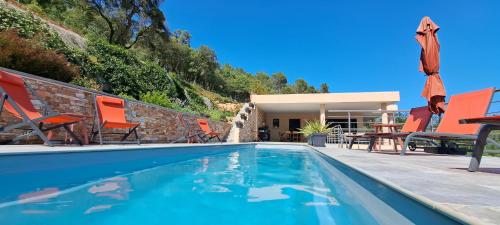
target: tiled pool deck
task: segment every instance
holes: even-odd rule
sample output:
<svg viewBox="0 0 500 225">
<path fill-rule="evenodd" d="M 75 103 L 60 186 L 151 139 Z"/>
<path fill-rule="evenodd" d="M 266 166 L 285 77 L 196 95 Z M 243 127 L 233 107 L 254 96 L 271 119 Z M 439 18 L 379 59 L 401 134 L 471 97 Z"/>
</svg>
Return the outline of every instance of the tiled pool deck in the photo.
<svg viewBox="0 0 500 225">
<path fill-rule="evenodd" d="M 500 224 L 500 158 L 492 157 L 483 157 L 480 172 L 470 173 L 466 169 L 471 158 L 464 156 L 435 155 L 416 153 L 405 156 L 400 156 L 390 151 L 382 153 L 371 153 L 361 150 L 355 150 L 339 149 L 332 145 L 325 148 L 315 148 L 319 151 L 341 162 L 400 190 L 405 193 L 445 212 L 456 216 L 474 224 Z M 72 147 L 50 147 L 35 145 L 0 146 L 0 154 L 17 154 L 37 152 L 95 151 L 106 150 L 119 150 L 141 148 L 151 148 L 193 146 L 193 144 L 146 144 L 141 146 L 133 145 L 115 145 Z"/>
<path fill-rule="evenodd" d="M 476 224 L 500 224 L 500 157 L 483 157 L 480 171 L 474 173 L 466 171 L 471 157 L 464 156 L 436 155 L 418 153 L 403 156 L 387 150 L 382 153 L 369 153 L 364 150 L 355 150 L 339 149 L 331 146 L 324 148 L 316 148 L 321 152 L 362 172 L 399 189 L 406 193 L 435 207 L 462 218 L 469 222 Z"/>
</svg>

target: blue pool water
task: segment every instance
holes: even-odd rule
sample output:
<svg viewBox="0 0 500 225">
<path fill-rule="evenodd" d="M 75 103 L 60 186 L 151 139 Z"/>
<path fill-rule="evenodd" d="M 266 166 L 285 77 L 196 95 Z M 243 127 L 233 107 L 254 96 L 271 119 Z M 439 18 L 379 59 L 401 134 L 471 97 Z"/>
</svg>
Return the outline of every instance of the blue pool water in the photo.
<svg viewBox="0 0 500 225">
<path fill-rule="evenodd" d="M 0 179 L 2 183 L 0 190 L 0 225 L 60 225 L 64 224 L 107 225 L 158 225 L 162 224 L 189 225 L 245 225 L 249 224 L 272 225 L 303 224 L 457 224 L 457 222 L 422 205 L 331 159 L 325 157 L 311 149 L 304 147 L 262 145 L 258 146 L 239 146 L 165 150 L 151 150 L 102 153 L 37 155 L 0 157 Z"/>
</svg>

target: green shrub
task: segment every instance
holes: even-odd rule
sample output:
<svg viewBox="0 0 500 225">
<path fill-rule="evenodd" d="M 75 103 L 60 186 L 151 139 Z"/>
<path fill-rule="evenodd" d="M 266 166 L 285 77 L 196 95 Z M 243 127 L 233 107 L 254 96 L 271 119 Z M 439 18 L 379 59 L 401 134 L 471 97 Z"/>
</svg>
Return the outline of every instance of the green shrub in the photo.
<svg viewBox="0 0 500 225">
<path fill-rule="evenodd" d="M 64 43 L 57 33 L 50 29 L 48 25 L 41 20 L 33 16 L 32 14 L 19 11 L 8 7 L 3 5 L 5 3 L 0 3 L 0 31 L 10 30 L 13 29 L 17 30 L 20 36 L 24 38 L 33 38 L 36 36 L 41 39 L 41 43 L 43 43 L 45 47 L 61 51 L 68 49 Z"/>
<path fill-rule="evenodd" d="M 329 128 L 329 124 L 324 125 L 318 120 L 315 120 L 311 121 L 307 121 L 305 126 L 303 127 L 305 128 L 300 129 L 299 133 L 303 134 L 306 137 L 310 136 L 310 135 L 318 133 L 321 134 L 327 134 L 331 132 L 332 128 Z"/>
<path fill-rule="evenodd" d="M 167 93 L 171 97 L 177 97 L 174 84 L 166 71 L 158 65 L 149 61 L 142 61 L 129 51 L 121 47 L 110 44 L 106 41 L 98 38 L 91 37 L 87 43 L 87 52 L 83 53 L 72 53 L 71 59 L 82 67 L 82 74 L 93 77 L 103 85 L 103 90 L 114 94 L 125 93 L 139 100 L 141 93 L 146 93 L 155 90 Z"/>
<path fill-rule="evenodd" d="M 210 110 L 207 110 L 206 113 L 212 120 L 221 121 L 227 121 L 227 119 L 233 116 L 233 113 L 229 111 Z"/>
<path fill-rule="evenodd" d="M 100 91 L 102 90 L 102 85 L 99 84 L 95 79 L 88 77 L 84 76 L 80 76 L 72 80 L 70 83 L 80 86 L 88 88 L 93 90 Z"/>
<path fill-rule="evenodd" d="M 161 106 L 168 108 L 172 108 L 173 107 L 173 103 L 170 101 L 169 97 L 166 93 L 159 91 L 153 91 L 145 93 L 144 93 L 140 95 L 140 100 L 145 102 Z"/>
<path fill-rule="evenodd" d="M 124 99 L 133 100 L 137 100 L 135 98 L 124 93 L 121 93 L 117 95 Z"/>
<path fill-rule="evenodd" d="M 40 45 L 35 39 L 29 40 L 21 38 L 16 30 L 9 30 L 0 32 L 0 66 L 53 79 L 65 82 L 68 82 L 80 76 L 78 67 L 68 62 L 64 55 L 57 53 L 53 50 L 48 49 Z"/>
</svg>

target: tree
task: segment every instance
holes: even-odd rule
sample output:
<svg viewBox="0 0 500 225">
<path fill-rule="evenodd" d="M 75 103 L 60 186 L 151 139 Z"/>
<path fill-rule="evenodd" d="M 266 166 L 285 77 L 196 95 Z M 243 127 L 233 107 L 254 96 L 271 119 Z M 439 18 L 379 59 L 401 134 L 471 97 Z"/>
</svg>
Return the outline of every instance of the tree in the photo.
<svg viewBox="0 0 500 225">
<path fill-rule="evenodd" d="M 318 92 L 314 86 L 310 86 L 308 87 L 306 92 L 309 93 L 317 93 Z"/>
<path fill-rule="evenodd" d="M 267 89 L 268 93 L 269 94 L 276 93 L 275 84 L 274 86 L 273 81 L 271 78 L 267 73 L 263 72 L 258 72 L 257 74 L 256 72 L 255 78 Z"/>
<path fill-rule="evenodd" d="M 269 82 L 270 77 L 266 74 L 268 73 L 262 72 L 257 72 L 255 76 L 256 79 L 262 82 Z"/>
<path fill-rule="evenodd" d="M 320 92 L 323 93 L 329 93 L 329 87 L 327 83 L 322 83 L 320 88 Z"/>
<path fill-rule="evenodd" d="M 175 73 L 179 75 L 182 79 L 187 80 L 189 75 L 189 68 L 192 66 L 190 65 L 192 58 L 192 52 L 195 51 L 188 46 L 183 44 L 173 41 L 165 45 L 159 45 L 155 52 L 151 52 L 151 55 L 158 60 L 160 65 L 166 69 L 167 71 Z"/>
<path fill-rule="evenodd" d="M 109 43 L 119 45 L 129 49 L 136 44 L 143 36 L 159 34 L 159 35 L 166 43 L 168 40 L 169 32 L 165 22 L 166 20 L 164 14 L 159 8 L 162 0 L 87 0 L 91 8 L 95 10 L 106 23 L 109 29 L 108 38 Z"/>
<path fill-rule="evenodd" d="M 286 77 L 283 72 L 280 72 L 273 74 L 271 78 L 275 88 L 276 88 L 277 92 L 280 93 L 282 89 L 287 83 L 288 82 Z"/>
<path fill-rule="evenodd" d="M 181 44 L 183 44 L 189 46 L 190 46 L 191 37 L 192 37 L 190 33 L 188 31 L 182 30 L 178 30 L 174 31 L 172 39 Z"/>
<path fill-rule="evenodd" d="M 296 93 L 306 93 L 308 89 L 308 85 L 306 81 L 303 79 L 297 79 L 295 82 L 295 89 Z"/>
<path fill-rule="evenodd" d="M 292 86 L 288 85 L 287 85 L 283 87 L 280 93 L 283 94 L 295 94 L 296 92 Z"/>
<path fill-rule="evenodd" d="M 212 89 L 212 86 L 210 85 L 212 77 L 215 77 L 215 71 L 219 66 L 217 60 L 216 54 L 213 50 L 206 46 L 201 46 L 200 48 L 190 54 L 192 58 L 190 64 L 189 73 L 187 77 L 186 75 L 187 80 L 201 85 L 207 89 Z"/>
</svg>

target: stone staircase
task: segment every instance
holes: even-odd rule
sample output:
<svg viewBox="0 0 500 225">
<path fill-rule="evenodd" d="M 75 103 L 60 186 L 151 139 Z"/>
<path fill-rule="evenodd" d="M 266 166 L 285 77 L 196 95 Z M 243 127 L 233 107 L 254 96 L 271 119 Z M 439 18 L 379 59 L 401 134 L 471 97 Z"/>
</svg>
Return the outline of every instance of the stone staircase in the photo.
<svg viewBox="0 0 500 225">
<path fill-rule="evenodd" d="M 252 120 L 251 116 L 255 116 L 251 114 L 254 109 L 254 107 L 253 103 L 245 103 L 242 107 L 238 113 L 232 120 L 232 125 L 228 135 L 227 142 L 230 143 L 240 143 L 242 139 L 242 135 L 246 135 L 245 131 L 249 129 L 248 125 Z"/>
</svg>

